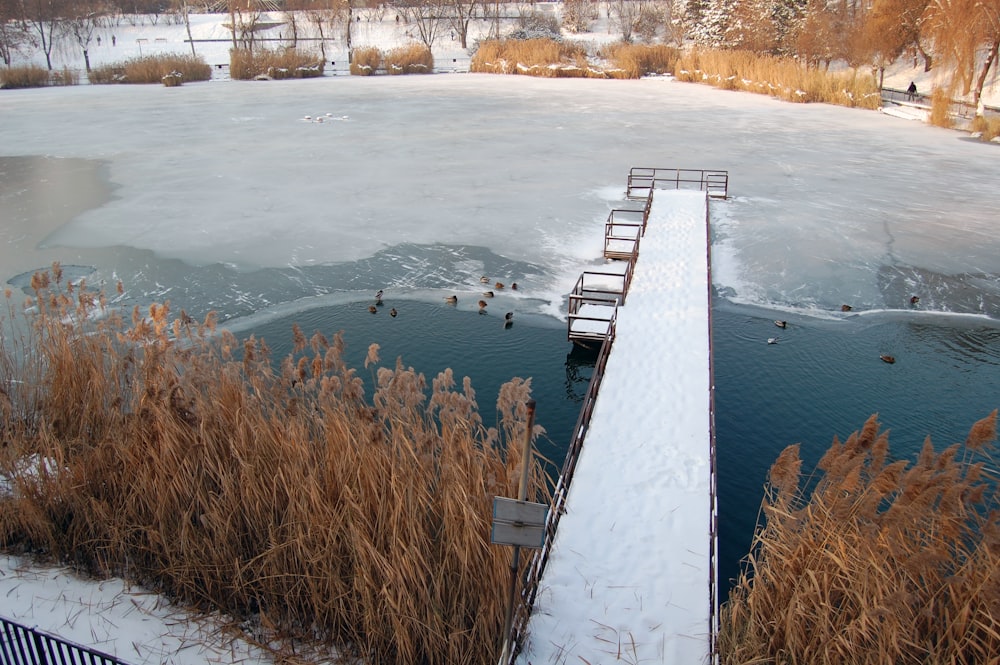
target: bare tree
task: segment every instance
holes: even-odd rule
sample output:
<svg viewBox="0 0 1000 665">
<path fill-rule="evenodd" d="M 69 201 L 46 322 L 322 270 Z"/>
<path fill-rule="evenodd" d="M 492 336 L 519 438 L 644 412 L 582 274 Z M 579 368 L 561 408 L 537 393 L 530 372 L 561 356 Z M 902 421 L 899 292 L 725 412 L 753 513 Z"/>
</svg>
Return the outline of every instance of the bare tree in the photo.
<svg viewBox="0 0 1000 665">
<path fill-rule="evenodd" d="M 88 73 L 92 70 L 89 58 L 89 47 L 96 29 L 101 23 L 107 8 L 100 0 L 94 0 L 90 2 L 74 2 L 67 5 L 65 9 L 64 24 L 66 32 L 71 36 L 80 48 L 84 58 L 85 68 Z"/>
<path fill-rule="evenodd" d="M 990 71 L 996 64 L 1000 47 L 1000 0 L 931 0 L 926 11 L 926 31 L 940 60 L 953 68 L 952 89 L 961 89 L 963 95 L 972 93 L 978 115 L 983 113 L 981 102 L 983 87 Z M 977 67 L 981 57 L 982 65 L 977 75 Z"/>
<path fill-rule="evenodd" d="M 409 8 L 409 15 L 416 28 L 420 41 L 429 48 L 432 48 L 445 24 L 437 0 L 416 0 Z"/>
<path fill-rule="evenodd" d="M 562 25 L 569 31 L 573 33 L 581 33 L 590 31 L 594 19 L 593 10 L 589 0 L 564 0 L 563 4 L 562 21 Z"/>
<path fill-rule="evenodd" d="M 21 15 L 39 39 L 39 45 L 46 58 L 47 69 L 52 70 L 51 54 L 54 47 L 55 40 L 59 33 L 64 2 L 60 0 L 21 0 Z"/>
<path fill-rule="evenodd" d="M 20 5 L 14 0 L 0 0 L 0 58 L 6 66 L 10 66 L 13 60 L 14 55 L 20 48 L 30 42 L 30 35 L 27 25 L 23 20 Z"/>
<path fill-rule="evenodd" d="M 188 0 L 174 0 L 176 8 L 182 16 L 186 30 L 189 43 L 191 47 L 192 56 L 197 57 L 195 46 L 191 30 L 190 17 L 190 5 Z"/>
<path fill-rule="evenodd" d="M 631 42 L 643 11 L 647 4 L 647 0 L 611 0 L 608 4 L 608 16 L 610 20 L 610 25 L 620 34 L 623 42 Z"/>
<path fill-rule="evenodd" d="M 450 26 L 459 37 L 461 49 L 468 49 L 468 36 L 470 23 L 476 16 L 480 4 L 480 0 L 442 0 L 442 8 L 447 8 L 448 12 L 448 22 Z"/>
</svg>

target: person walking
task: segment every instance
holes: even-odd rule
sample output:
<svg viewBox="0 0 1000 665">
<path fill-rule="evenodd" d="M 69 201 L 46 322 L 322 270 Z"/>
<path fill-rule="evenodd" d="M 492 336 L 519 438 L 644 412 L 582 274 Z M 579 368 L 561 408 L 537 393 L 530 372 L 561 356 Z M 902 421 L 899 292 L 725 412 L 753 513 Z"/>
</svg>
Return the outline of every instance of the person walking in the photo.
<svg viewBox="0 0 1000 665">
<path fill-rule="evenodd" d="M 914 101 L 917 93 L 917 88 L 914 82 L 912 80 L 907 90 L 907 97 L 908 101 Z"/>
</svg>

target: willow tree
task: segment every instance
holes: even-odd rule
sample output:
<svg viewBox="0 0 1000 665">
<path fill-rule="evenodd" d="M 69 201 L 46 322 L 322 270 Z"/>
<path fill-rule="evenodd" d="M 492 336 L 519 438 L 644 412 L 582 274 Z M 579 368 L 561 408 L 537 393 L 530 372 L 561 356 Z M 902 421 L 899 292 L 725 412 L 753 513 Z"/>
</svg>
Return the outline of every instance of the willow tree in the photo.
<svg viewBox="0 0 1000 665">
<path fill-rule="evenodd" d="M 996 66 L 1000 44 L 1000 0 L 931 0 L 925 12 L 925 32 L 932 42 L 936 55 L 951 71 L 951 92 L 960 91 L 962 95 L 972 94 L 978 115 L 983 115 L 982 91 L 990 70 Z"/>
</svg>

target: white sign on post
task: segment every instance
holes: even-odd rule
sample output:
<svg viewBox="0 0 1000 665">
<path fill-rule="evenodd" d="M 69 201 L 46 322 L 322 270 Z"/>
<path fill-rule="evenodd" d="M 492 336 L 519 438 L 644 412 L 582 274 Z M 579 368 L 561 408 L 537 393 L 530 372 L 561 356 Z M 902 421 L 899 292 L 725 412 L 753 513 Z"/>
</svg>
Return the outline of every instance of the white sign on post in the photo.
<svg viewBox="0 0 1000 665">
<path fill-rule="evenodd" d="M 511 545 L 534 548 L 541 548 L 544 543 L 545 528 L 548 506 L 543 504 L 521 501 L 504 497 L 494 497 L 491 544 Z"/>
</svg>

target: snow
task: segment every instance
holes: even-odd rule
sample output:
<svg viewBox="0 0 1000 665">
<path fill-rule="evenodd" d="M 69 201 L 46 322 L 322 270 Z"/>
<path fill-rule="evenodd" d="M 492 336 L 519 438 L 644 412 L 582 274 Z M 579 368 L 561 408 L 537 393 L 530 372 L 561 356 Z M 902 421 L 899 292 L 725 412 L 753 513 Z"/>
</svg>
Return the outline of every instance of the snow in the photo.
<svg viewBox="0 0 1000 665">
<path fill-rule="evenodd" d="M 528 626 L 528 642 L 518 661 L 525 664 L 626 662 L 702 664 L 709 661 L 711 625 L 712 479 L 708 268 L 706 222 L 707 197 L 703 191 L 656 191 L 627 303 L 617 311 L 617 333 L 574 477 Z"/>
</svg>

